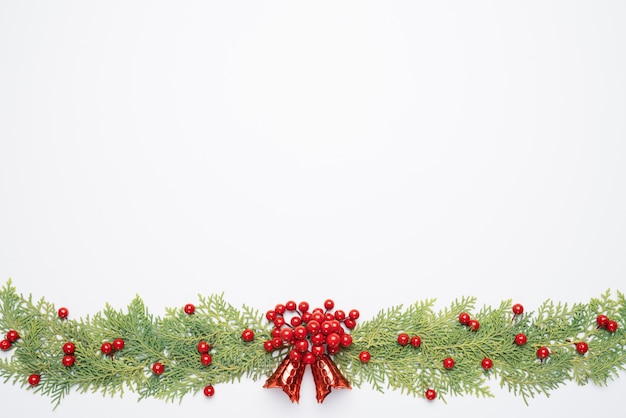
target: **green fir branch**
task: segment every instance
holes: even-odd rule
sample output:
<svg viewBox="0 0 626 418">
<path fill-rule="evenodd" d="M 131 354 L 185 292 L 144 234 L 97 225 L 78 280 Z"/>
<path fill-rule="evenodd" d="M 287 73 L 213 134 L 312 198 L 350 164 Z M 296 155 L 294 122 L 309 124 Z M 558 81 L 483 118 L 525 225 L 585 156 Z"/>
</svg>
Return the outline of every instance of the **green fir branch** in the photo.
<svg viewBox="0 0 626 418">
<path fill-rule="evenodd" d="M 513 318 L 510 301 L 504 301 L 496 308 L 484 306 L 472 316 L 479 320 L 480 328 L 474 333 L 456 319 L 461 312 L 474 312 L 475 298 L 465 298 L 456 301 L 436 314 L 432 310 L 433 301 L 413 305 L 404 310 L 399 306 L 382 311 L 371 320 L 356 327 L 352 332 L 353 346 L 335 355 L 335 361 L 356 387 L 368 383 L 377 390 L 391 389 L 422 397 L 428 388 L 435 388 L 442 400 L 447 395 L 469 395 L 492 397 L 489 381 L 495 379 L 516 396 L 521 396 L 525 402 L 539 394 L 549 395 L 551 391 L 570 381 L 583 385 L 590 381 L 601 386 L 616 378 L 626 363 L 626 335 L 621 327 L 614 333 L 596 327 L 596 317 L 603 313 L 623 325 L 626 312 L 626 301 L 623 294 L 618 292 L 615 300 L 608 291 L 586 304 L 569 305 L 548 300 L 539 306 L 536 313 L 529 312 Z M 398 345 L 396 337 L 401 333 L 421 336 L 422 343 L 419 348 Z M 551 357 L 542 361 L 537 358 L 536 351 L 541 346 L 550 349 Z M 513 342 L 517 333 L 525 333 L 528 338 L 527 345 L 519 346 Z M 588 342 L 589 352 L 583 355 L 577 352 L 575 342 Z M 446 357 L 453 357 L 456 363 L 452 370 L 444 369 L 442 362 Z M 371 360 L 366 364 L 360 363 L 359 354 L 363 349 L 371 353 Z M 486 357 L 494 360 L 491 370 L 482 370 L 481 361 Z"/>
<path fill-rule="evenodd" d="M 427 389 L 435 389 L 439 398 L 445 401 L 450 396 L 493 397 L 490 383 L 495 382 L 526 402 L 540 394 L 549 396 L 552 391 L 567 383 L 605 385 L 617 378 L 626 365 L 626 299 L 620 291 L 614 298 L 609 290 L 585 303 L 568 304 L 546 300 L 535 311 L 513 316 L 511 300 L 505 300 L 498 306 L 476 306 L 476 297 L 464 297 L 437 311 L 434 299 L 418 301 L 406 307 L 400 305 L 384 309 L 369 320 L 361 320 L 351 331 L 352 345 L 343 348 L 332 358 L 351 384 L 359 388 L 367 384 L 377 391 L 396 390 L 411 396 L 424 397 Z M 18 294 L 9 279 L 0 291 L 0 331 L 17 330 L 21 337 L 0 359 L 0 379 L 18 385 L 50 398 L 55 408 L 70 392 L 98 392 L 105 396 L 122 396 L 127 392 L 136 393 L 140 400 L 149 397 L 179 402 L 186 396 L 201 392 L 206 385 L 240 381 L 243 377 L 255 380 L 268 378 L 288 353 L 289 346 L 268 353 L 262 343 L 271 339 L 272 324 L 256 309 L 246 305 L 238 309 L 225 301 L 223 294 L 199 295 L 194 314 L 189 315 L 180 307 L 167 309 L 161 318 L 150 313 L 138 295 L 122 311 L 107 305 L 99 312 L 81 319 L 60 319 L 53 303 Z M 75 343 L 76 364 L 68 368 L 62 364 L 62 345 L 68 341 Z M 621 325 L 614 333 L 597 327 L 596 320 L 601 313 L 615 320 Z M 212 363 L 207 366 L 201 364 L 197 346 L 201 340 L 211 344 Z M 111 355 L 101 353 L 101 344 L 118 338 L 124 339 L 125 347 Z M 402 333 L 420 336 L 421 346 L 399 345 L 397 336 Z M 460 312 L 468 312 L 481 326 L 475 331 L 458 321 Z M 166 369 L 162 376 L 152 373 L 151 366 L 158 360 Z M 542 361 L 537 357 L 538 347 L 548 347 L 550 356 Z M 255 335 L 252 342 L 242 341 L 243 329 L 251 329 Z M 27 384 L 30 374 L 42 375 L 40 383 L 34 387 Z M 575 343 L 587 342 L 590 351 L 584 354 L 577 352 Z M 513 341 L 520 332 L 527 336 L 527 344 L 519 346 Z M 456 361 L 453 369 L 445 369 L 442 360 L 449 356 Z M 487 370 L 480 367 L 484 357 L 493 360 L 493 367 Z M 363 363 L 358 355 L 364 350 L 371 354 L 370 362 Z"/>
</svg>

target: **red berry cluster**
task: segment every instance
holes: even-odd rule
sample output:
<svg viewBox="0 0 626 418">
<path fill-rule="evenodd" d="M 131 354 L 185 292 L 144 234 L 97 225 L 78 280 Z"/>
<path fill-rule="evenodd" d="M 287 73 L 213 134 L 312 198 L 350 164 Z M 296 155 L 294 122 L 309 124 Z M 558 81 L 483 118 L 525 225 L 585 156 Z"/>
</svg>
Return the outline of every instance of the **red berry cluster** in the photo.
<svg viewBox="0 0 626 418">
<path fill-rule="evenodd" d="M 478 331 L 480 324 L 478 320 L 474 319 L 472 319 L 470 315 L 466 312 L 462 312 L 458 317 L 459 321 L 462 325 L 466 326 L 472 331 Z"/>
<path fill-rule="evenodd" d="M 601 329 L 599 328 L 605 329 L 609 332 L 613 333 L 617 331 L 618 327 L 618 323 L 614 320 L 610 320 L 606 315 L 599 315 L 597 318 L 597 328 Z"/>
<path fill-rule="evenodd" d="M 523 333 L 519 333 L 515 335 L 514 339 L 514 343 L 519 346 L 524 346 L 527 342 L 527 336 Z M 517 303 L 512 306 L 513 316 L 513 320 L 524 312 L 524 308 L 522 304 L 518 303 Z"/>
<path fill-rule="evenodd" d="M 596 321 L 598 329 L 606 329 L 608 332 L 613 333 L 617 331 L 618 327 L 618 323 L 614 320 L 610 320 L 606 315 L 602 314 L 598 315 Z M 589 348 L 588 343 L 584 342 L 585 341 L 582 341 L 575 343 L 576 350 L 580 355 L 584 355 L 588 352 Z"/>
<path fill-rule="evenodd" d="M 210 345 L 205 341 L 200 341 L 197 345 L 197 350 L 200 355 L 200 361 L 203 366 L 207 366 L 211 364 L 212 362 L 212 357 L 210 353 L 209 352 L 213 347 L 214 346 Z"/>
<path fill-rule="evenodd" d="M 289 356 L 292 361 L 302 361 L 306 364 L 312 364 L 317 356 L 324 354 L 336 354 L 343 347 L 349 347 L 352 343 L 352 338 L 345 328 L 352 329 L 356 326 L 356 321 L 360 315 L 359 310 L 353 309 L 346 314 L 342 309 L 331 312 L 334 308 L 334 301 L 329 299 L 324 302 L 324 308 L 316 308 L 311 311 L 308 302 L 297 303 L 293 301 L 276 305 L 274 309 L 267 311 L 266 320 L 273 322 L 274 326 L 271 332 L 272 339 L 264 342 L 264 347 L 266 351 L 270 352 L 283 347 L 292 347 Z M 241 337 L 246 340 L 245 334 L 247 329 Z M 252 339 L 253 335 L 248 334 L 248 338 Z"/>
<path fill-rule="evenodd" d="M 20 337 L 19 333 L 15 330 L 11 328 L 6 334 L 4 339 L 0 341 L 0 350 L 4 351 L 8 351 L 12 347 L 13 343 L 17 342 Z"/>
<path fill-rule="evenodd" d="M 75 364 L 76 358 L 74 354 L 75 354 L 75 344 L 72 342 L 67 342 L 62 346 L 62 350 L 65 355 L 62 359 L 62 364 L 66 367 L 71 367 Z"/>
<path fill-rule="evenodd" d="M 102 344 L 101 347 L 101 352 L 106 355 L 109 355 L 112 359 L 114 354 L 114 353 L 120 351 L 124 348 L 125 344 L 125 341 L 121 338 L 117 338 L 111 343 L 107 341 Z"/>
<path fill-rule="evenodd" d="M 416 348 L 420 348 L 422 341 L 419 335 L 415 335 L 410 337 L 407 333 L 400 333 L 397 338 L 398 345 L 405 346 L 410 343 L 410 345 Z"/>
</svg>

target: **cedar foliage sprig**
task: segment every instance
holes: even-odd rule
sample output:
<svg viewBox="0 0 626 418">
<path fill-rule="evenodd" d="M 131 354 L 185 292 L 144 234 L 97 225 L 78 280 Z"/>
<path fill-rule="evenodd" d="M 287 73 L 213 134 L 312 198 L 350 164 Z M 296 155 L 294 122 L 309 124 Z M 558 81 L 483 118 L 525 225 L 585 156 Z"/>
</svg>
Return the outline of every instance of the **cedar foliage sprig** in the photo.
<svg viewBox="0 0 626 418">
<path fill-rule="evenodd" d="M 439 312 L 433 311 L 435 300 L 419 301 L 405 309 L 401 305 L 381 311 L 371 320 L 355 328 L 352 333 L 354 346 L 369 350 L 372 359 L 366 365 L 360 362 L 357 349 L 342 351 L 335 356 L 335 362 L 357 388 L 366 382 L 379 391 L 391 389 L 422 397 L 426 389 L 434 387 L 445 402 L 445 395 L 461 395 L 468 394 L 485 397 L 494 397 L 488 381 L 495 379 L 516 396 L 521 396 L 526 403 L 537 394 L 549 395 L 551 391 L 570 381 L 583 385 L 591 382 L 604 386 L 626 367 L 626 334 L 621 326 L 614 334 L 597 327 L 596 319 L 599 314 L 605 314 L 623 325 L 626 318 L 626 300 L 620 291 L 614 300 L 608 290 L 598 298 L 592 298 L 588 304 L 579 303 L 571 305 L 547 300 L 538 307 L 536 313 L 528 312 L 512 318 L 512 300 L 503 301 L 496 309 L 486 305 L 475 313 L 475 298 L 457 300 Z M 459 323 L 458 316 L 462 312 L 474 312 L 480 323 L 477 333 Z M 423 344 L 418 348 L 398 345 L 396 336 L 401 333 L 420 336 Z M 549 358 L 542 361 L 537 358 L 536 351 L 540 347 L 547 347 L 551 353 Z M 452 371 L 443 368 L 442 359 L 451 356 L 457 361 Z M 588 342 L 589 350 L 584 356 L 577 352 L 575 342 Z M 528 339 L 526 345 L 518 346 L 513 342 L 517 333 L 524 333 Z M 486 357 L 494 360 L 491 370 L 482 370 L 481 361 Z"/>
<path fill-rule="evenodd" d="M 623 327 L 626 316 L 626 300 L 620 291 L 614 299 L 608 290 L 587 303 L 567 304 L 545 300 L 536 310 L 512 318 L 510 299 L 496 307 L 484 306 L 477 310 L 475 297 L 463 297 L 437 312 L 434 299 L 419 301 L 406 307 L 399 305 L 382 310 L 370 320 L 359 323 L 351 332 L 353 344 L 334 355 L 334 360 L 345 377 L 357 388 L 367 383 L 377 391 L 398 390 L 408 395 L 423 397 L 427 388 L 435 388 L 440 398 L 465 395 L 493 397 L 489 382 L 495 379 L 505 388 L 526 402 L 538 394 L 547 394 L 571 380 L 581 385 L 589 383 L 604 385 L 615 378 L 626 365 L 626 334 Z M 287 346 L 268 354 L 263 347 L 263 341 L 271 338 L 271 324 L 255 309 L 245 305 L 239 309 L 226 302 L 222 294 L 200 296 L 193 315 L 185 314 L 182 308 L 168 308 L 162 317 L 152 315 L 138 296 L 132 300 L 126 310 L 117 310 L 107 304 L 101 311 L 82 319 L 59 319 L 54 304 L 18 294 L 10 279 L 0 291 L 0 331 L 18 330 L 21 338 L 0 360 L 0 378 L 26 387 L 29 374 L 42 374 L 40 384 L 29 389 L 51 398 L 55 408 L 72 390 L 98 392 L 110 396 L 122 395 L 127 391 L 138 393 L 139 400 L 150 397 L 174 401 L 201 391 L 208 384 L 239 381 L 243 376 L 255 380 L 268 378 L 288 352 Z M 76 344 L 76 364 L 69 368 L 62 365 L 62 344 L 70 340 Z M 100 352 L 101 343 L 123 337 L 126 346 L 111 358 Z M 196 347 L 200 340 L 212 345 L 212 363 L 208 367 L 201 365 Z M 616 320 L 622 326 L 614 333 L 596 327 L 596 318 L 601 313 Z M 480 328 L 475 333 L 458 321 L 459 312 L 469 312 L 480 321 Z M 419 348 L 398 345 L 397 337 L 400 333 L 420 336 L 423 342 Z M 546 360 L 537 360 L 536 351 L 539 346 L 548 347 L 552 355 Z M 159 376 L 152 374 L 150 368 L 155 361 L 163 362 L 166 372 Z M 587 341 L 590 350 L 581 356 L 574 347 L 577 341 Z M 244 329 L 253 329 L 255 341 L 245 343 L 240 336 Z M 518 347 L 513 341 L 518 332 L 527 335 L 528 343 Z M 452 370 L 444 369 L 442 359 L 451 356 L 457 362 Z M 493 368 L 484 371 L 479 365 L 486 356 L 493 360 Z M 372 354 L 369 363 L 360 362 L 359 353 L 365 350 Z"/>
<path fill-rule="evenodd" d="M 8 357 L 0 360 L 0 377 L 26 387 L 29 374 L 37 373 L 42 375 L 40 384 L 31 389 L 50 397 L 55 407 L 73 388 L 80 392 L 100 392 L 104 395 L 121 395 L 127 390 L 137 393 L 139 398 L 153 397 L 170 401 L 181 400 L 185 395 L 200 392 L 206 385 L 238 380 L 245 376 L 257 379 L 270 373 L 279 361 L 254 345 L 241 343 L 241 330 L 252 327 L 261 336 L 269 337 L 269 333 L 258 312 L 248 307 L 238 310 L 224 300 L 223 295 L 200 296 L 195 315 L 187 315 L 180 309 L 168 309 L 162 318 L 151 315 L 139 297 L 131 301 L 126 311 L 116 310 L 107 304 L 104 309 L 91 317 L 60 320 L 54 305 L 42 299 L 38 301 L 18 295 L 10 280 L 0 291 L 0 330 L 17 329 L 21 337 Z M 62 365 L 62 344 L 70 340 L 76 344 L 76 363 L 71 369 Z M 101 343 L 123 337 L 126 346 L 111 358 L 100 351 Z M 207 368 L 200 363 L 197 343 L 206 340 L 212 347 L 211 353 L 213 361 Z M 166 373 L 158 377 L 151 373 L 151 365 L 158 360 L 166 367 Z"/>
</svg>

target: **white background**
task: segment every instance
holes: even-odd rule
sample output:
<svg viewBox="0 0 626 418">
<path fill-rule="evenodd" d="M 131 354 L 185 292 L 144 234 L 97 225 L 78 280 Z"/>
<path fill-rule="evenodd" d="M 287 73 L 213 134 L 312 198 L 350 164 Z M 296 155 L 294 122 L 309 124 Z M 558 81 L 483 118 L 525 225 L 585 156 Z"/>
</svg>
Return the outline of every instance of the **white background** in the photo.
<svg viewBox="0 0 626 418">
<path fill-rule="evenodd" d="M 603 1 L 448 2 L 444 1 L 170 1 L 0 1 L 0 279 L 11 278 L 18 291 L 70 307 L 71 317 L 94 314 L 107 302 L 122 309 L 138 293 L 154 313 L 195 300 L 198 294 L 222 293 L 235 306 L 247 304 L 263 311 L 292 298 L 320 305 L 328 296 L 345 309 L 358 308 L 366 320 L 385 307 L 435 297 L 441 307 L 464 295 L 477 296 L 481 305 L 514 298 L 530 310 L 546 299 L 584 303 L 607 289 L 626 290 L 626 120 L 626 3 Z M 495 399 L 450 398 L 447 405 L 365 387 L 333 392 L 321 406 L 315 402 L 312 380 L 307 374 L 298 406 L 278 390 L 263 390 L 261 381 L 218 385 L 215 397 L 189 396 L 180 405 L 151 400 L 136 403 L 131 392 L 122 399 L 72 393 L 53 414 L 48 399 L 9 383 L 0 385 L 3 412 L 10 415 L 82 417 L 195 415 L 290 416 L 365 416 L 427 413 L 431 416 L 575 416 L 613 414 L 626 389 L 626 375 L 604 388 L 571 384 L 531 401 L 530 407 L 494 383 Z"/>
</svg>

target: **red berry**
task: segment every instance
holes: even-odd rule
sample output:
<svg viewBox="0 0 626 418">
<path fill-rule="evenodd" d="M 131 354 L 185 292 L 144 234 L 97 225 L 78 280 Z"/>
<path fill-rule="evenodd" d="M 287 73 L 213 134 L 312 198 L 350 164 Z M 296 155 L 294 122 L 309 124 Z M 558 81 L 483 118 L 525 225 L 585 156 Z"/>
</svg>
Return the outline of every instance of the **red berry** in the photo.
<svg viewBox="0 0 626 418">
<path fill-rule="evenodd" d="M 252 341 L 254 338 L 254 331 L 250 329 L 245 329 L 242 333 L 241 337 L 243 341 L 248 342 Z"/>
<path fill-rule="evenodd" d="M 606 328 L 607 324 L 608 326 L 609 318 L 605 315 L 599 315 L 597 318 L 597 324 L 598 328 Z"/>
<path fill-rule="evenodd" d="M 321 311 L 317 312 L 314 311 L 312 315 L 312 319 L 320 323 L 320 324 L 325 321 L 324 315 Z"/>
<path fill-rule="evenodd" d="M 28 383 L 32 386 L 37 386 L 40 382 L 40 378 L 41 378 L 39 374 L 31 374 L 28 378 Z"/>
<path fill-rule="evenodd" d="M 197 345 L 197 351 L 201 354 L 205 354 L 209 352 L 210 348 L 209 344 L 205 341 L 200 341 Z"/>
<path fill-rule="evenodd" d="M 306 329 L 309 334 L 316 334 L 322 330 L 320 323 L 313 319 L 307 324 L 306 325 Z"/>
<path fill-rule="evenodd" d="M 342 335 L 345 331 L 342 326 L 340 321 L 333 319 L 329 321 L 331 325 L 331 332 L 334 332 L 340 334 L 338 335 Z"/>
<path fill-rule="evenodd" d="M 334 333 L 330 333 L 326 338 L 326 342 L 329 347 L 335 347 L 339 346 L 341 340 L 338 334 Z"/>
<path fill-rule="evenodd" d="M 292 362 L 298 362 L 302 361 L 303 355 L 298 351 L 294 349 L 292 349 L 289 353 L 289 357 Z"/>
<path fill-rule="evenodd" d="M 316 358 L 314 354 L 310 352 L 306 352 L 303 357 L 303 360 L 302 360 L 304 364 L 308 364 L 309 365 L 314 363 Z"/>
<path fill-rule="evenodd" d="M 360 314 L 360 313 L 357 309 L 353 309 L 349 311 L 348 315 L 350 319 L 355 320 L 359 318 Z"/>
<path fill-rule="evenodd" d="M 279 337 L 281 336 L 281 332 L 280 328 L 274 327 L 271 332 L 272 339 L 273 338 Z"/>
<path fill-rule="evenodd" d="M 62 364 L 66 367 L 72 367 L 75 363 L 75 357 L 72 355 L 65 355 L 62 360 Z"/>
<path fill-rule="evenodd" d="M 328 346 L 327 349 L 328 354 L 329 354 L 333 355 L 338 353 L 340 349 L 340 347 L 338 346 Z"/>
<path fill-rule="evenodd" d="M 409 342 L 409 335 L 405 333 L 402 333 L 398 335 L 397 340 L 398 344 L 402 346 L 406 346 Z"/>
<path fill-rule="evenodd" d="M 521 333 L 520 333 L 515 336 L 515 344 L 519 345 L 517 346 L 522 346 L 526 344 L 527 342 L 527 337 L 525 334 Z"/>
<path fill-rule="evenodd" d="M 123 349 L 125 345 L 125 343 L 123 339 L 119 338 L 114 340 L 112 345 L 113 345 L 114 350 L 119 351 Z"/>
<path fill-rule="evenodd" d="M 471 319 L 470 315 L 466 312 L 462 312 L 459 316 L 459 322 L 464 325 L 468 325 Z"/>
<path fill-rule="evenodd" d="M 609 320 L 606 326 L 607 331 L 611 332 L 612 333 L 616 332 L 618 328 L 618 324 L 617 322 L 613 320 Z"/>
<path fill-rule="evenodd" d="M 281 337 L 284 341 L 289 342 L 293 337 L 293 330 L 290 328 L 285 328 L 281 330 L 280 338 Z M 254 334 L 253 336 L 248 336 L 248 338 L 253 339 Z"/>
<path fill-rule="evenodd" d="M 522 305 L 518 303 L 517 303 L 512 306 L 512 310 L 515 315 L 521 315 L 524 311 L 524 309 Z"/>
<path fill-rule="evenodd" d="M 294 327 L 296 327 L 302 324 L 302 318 L 298 316 L 293 316 L 290 320 L 291 325 Z"/>
<path fill-rule="evenodd" d="M 193 304 L 189 303 L 184 306 L 184 311 L 187 315 L 191 315 L 194 314 L 195 310 L 195 306 Z"/>
<path fill-rule="evenodd" d="M 421 339 L 418 335 L 411 337 L 410 342 L 411 345 L 416 348 L 420 347 L 421 343 Z"/>
<path fill-rule="evenodd" d="M 479 329 L 480 325 L 479 321 L 473 319 L 469 321 L 467 325 L 470 329 L 471 330 L 475 332 L 476 331 Z"/>
<path fill-rule="evenodd" d="M 310 339 L 311 343 L 315 345 L 323 345 L 326 341 L 326 336 L 322 333 L 316 333 L 318 334 L 314 334 Z"/>
<path fill-rule="evenodd" d="M 288 301 L 287 303 L 286 301 L 285 307 L 287 311 L 295 311 L 297 307 L 296 302 L 294 301 Z"/>
<path fill-rule="evenodd" d="M 350 329 L 354 329 L 356 326 L 356 322 L 355 320 L 350 318 L 346 318 L 344 321 L 346 328 Z"/>
<path fill-rule="evenodd" d="M 152 370 L 155 375 L 159 375 L 163 374 L 164 370 L 164 366 L 163 364 L 159 362 L 155 362 L 152 366 Z"/>
<path fill-rule="evenodd" d="M 334 313 L 335 320 L 342 321 L 346 318 L 346 314 L 345 311 L 341 310 L 336 310 Z"/>
<path fill-rule="evenodd" d="M 294 347 L 296 348 L 295 349 L 302 353 L 308 352 L 307 351 L 309 347 L 309 341 L 305 339 L 301 339 L 296 341 L 295 342 Z"/>
<path fill-rule="evenodd" d="M 443 360 L 443 367 L 449 370 L 453 368 L 455 364 L 455 362 L 453 358 L 449 357 Z"/>
<path fill-rule="evenodd" d="M 4 339 L 0 341 L 0 350 L 4 351 L 8 351 L 11 347 L 12 344 L 11 343 L 8 339 Z"/>
<path fill-rule="evenodd" d="M 211 385 L 207 385 L 203 390 L 203 392 L 205 396 L 210 397 L 214 396 L 215 392 L 215 390 L 213 386 Z"/>
<path fill-rule="evenodd" d="M 101 346 L 101 352 L 104 354 L 108 354 L 112 353 L 113 349 L 113 345 L 112 344 L 108 342 L 104 342 Z"/>
<path fill-rule="evenodd" d="M 324 302 L 324 306 L 326 310 L 332 310 L 334 307 L 334 301 L 330 299 L 328 299 Z"/>
<path fill-rule="evenodd" d="M 275 327 L 279 328 L 283 326 L 285 323 L 285 318 L 282 316 L 277 316 L 274 320 L 273 322 L 275 326 Z"/>
<path fill-rule="evenodd" d="M 331 323 L 327 321 L 324 321 L 320 326 L 320 328 L 323 334 L 326 335 L 330 334 L 331 332 Z M 307 328 L 308 330 L 308 325 Z M 312 320 L 311 322 L 313 322 Z"/>
<path fill-rule="evenodd" d="M 273 310 L 268 310 L 266 314 L 266 319 L 269 321 L 274 321 L 274 320 L 276 317 L 277 316 L 275 311 Z"/>
<path fill-rule="evenodd" d="M 367 351 L 363 351 L 359 353 L 359 358 L 362 363 L 366 363 L 370 361 L 371 357 L 371 354 Z"/>
<path fill-rule="evenodd" d="M 6 339 L 10 341 L 11 343 L 15 342 L 20 338 L 19 333 L 15 330 L 11 329 L 13 330 L 9 330 L 6 335 Z"/>
<path fill-rule="evenodd" d="M 274 337 L 272 340 L 272 344 L 276 349 L 281 347 L 283 344 L 282 338 L 278 337 Z"/>
<path fill-rule="evenodd" d="M 301 325 L 299 326 L 298 326 L 293 330 L 294 336 L 297 339 L 302 339 L 306 338 L 308 332 L 306 327 L 305 327 Z"/>
<path fill-rule="evenodd" d="M 492 368 L 493 366 L 493 361 L 489 358 L 484 358 L 481 363 L 481 365 L 484 370 L 488 370 Z"/>
<path fill-rule="evenodd" d="M 311 348 L 311 352 L 317 357 L 323 354 L 324 354 L 325 348 L 323 345 L 313 345 Z M 328 347 L 329 354 L 332 354 L 330 351 L 332 347 Z"/>
<path fill-rule="evenodd" d="M 67 342 L 63 345 L 62 349 L 65 354 L 70 355 L 74 354 L 75 350 L 75 344 L 71 342 Z"/>
<path fill-rule="evenodd" d="M 300 303 L 298 306 L 298 310 L 302 313 L 304 313 L 308 311 L 309 310 L 309 306 L 308 302 L 302 301 L 304 302 L 300 302 Z"/>
<path fill-rule="evenodd" d="M 59 318 L 64 319 L 68 317 L 69 313 L 68 309 L 64 307 L 60 307 L 62 308 L 59 308 L 57 313 Z"/>
<path fill-rule="evenodd" d="M 587 353 L 589 348 L 587 343 L 585 342 L 580 342 L 576 344 L 576 349 L 579 354 L 583 355 Z"/>
<path fill-rule="evenodd" d="M 428 400 L 432 400 L 436 399 L 436 391 L 433 389 L 427 389 L 425 393 L 425 398 Z"/>
<path fill-rule="evenodd" d="M 206 353 L 201 355 L 200 360 L 203 365 L 206 366 L 210 365 L 212 362 L 212 357 L 210 354 Z"/>
<path fill-rule="evenodd" d="M 274 309 L 277 315 L 282 315 L 284 314 L 286 310 L 286 306 L 282 304 L 277 304 Z"/>
<path fill-rule="evenodd" d="M 272 340 L 266 340 L 264 343 L 264 348 L 266 352 L 271 352 L 274 350 L 274 346 Z"/>
<path fill-rule="evenodd" d="M 537 351 L 537 353 L 536 353 L 538 358 L 543 361 L 545 359 L 550 355 L 550 352 L 548 348 L 544 347 L 540 347 Z"/>
<path fill-rule="evenodd" d="M 341 338 L 340 345 L 343 347 L 349 347 L 352 343 L 352 338 L 350 334 L 342 334 L 340 338 Z"/>
</svg>

